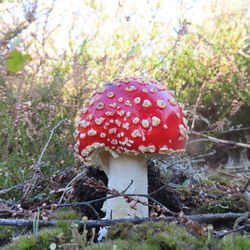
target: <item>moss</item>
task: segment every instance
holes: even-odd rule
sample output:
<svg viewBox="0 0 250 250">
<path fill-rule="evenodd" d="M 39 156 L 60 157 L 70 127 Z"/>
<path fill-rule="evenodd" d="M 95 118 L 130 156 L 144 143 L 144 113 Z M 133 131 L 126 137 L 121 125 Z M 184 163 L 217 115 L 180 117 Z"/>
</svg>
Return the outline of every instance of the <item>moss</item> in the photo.
<svg viewBox="0 0 250 250">
<path fill-rule="evenodd" d="M 49 249 L 50 245 L 53 243 L 60 248 L 67 245 L 72 245 L 73 242 L 87 250 L 111 250 L 116 249 L 125 250 L 129 249 L 138 250 L 150 250 L 169 249 L 174 250 L 191 249 L 189 250 L 212 249 L 239 250 L 246 250 L 250 249 L 250 239 L 242 236 L 234 235 L 229 235 L 220 240 L 213 240 L 208 243 L 208 239 L 205 236 L 198 238 L 189 233 L 185 227 L 178 225 L 165 222 L 148 222 L 139 225 L 125 224 L 121 224 L 113 226 L 110 228 L 106 242 L 100 243 L 81 242 L 77 242 L 73 235 L 73 234 L 66 236 L 65 232 L 60 228 L 45 229 L 36 234 L 28 235 L 14 239 L 12 243 L 8 245 L 3 249 L 8 250 L 15 250 L 17 249 L 22 250 Z"/>
<path fill-rule="evenodd" d="M 161 233 L 157 234 L 149 240 L 148 239 L 149 243 L 150 243 L 154 245 L 159 246 L 160 249 L 173 249 L 178 250 L 182 249 L 182 242 L 178 241 L 174 238 L 173 237 L 168 235 L 165 233 Z"/>
<path fill-rule="evenodd" d="M 65 208 L 63 209 L 62 209 L 56 213 L 57 220 L 62 220 L 60 221 L 67 220 L 81 220 L 81 215 L 75 211 L 71 209 Z M 56 227 L 61 228 L 63 231 L 66 237 L 70 237 L 72 230 L 71 231 L 72 227 L 71 229 L 72 224 L 68 223 L 60 222 L 56 224 Z"/>
<path fill-rule="evenodd" d="M 35 234 L 26 235 L 22 237 L 13 239 L 13 242 L 5 247 L 4 249 L 7 250 L 16 250 L 16 249 L 20 250 L 24 250 L 29 249 L 29 250 L 44 249 L 49 249 L 50 244 L 54 243 L 59 244 L 61 239 L 60 238 L 63 234 L 63 230 L 56 228 L 51 228 L 53 229 L 49 229 L 41 230 L 39 233 Z"/>
<path fill-rule="evenodd" d="M 107 240 L 105 243 L 92 245 L 85 249 L 114 249 L 114 245 L 118 249 L 152 250 L 165 249 L 202 249 L 206 241 L 199 240 L 186 231 L 184 227 L 164 222 L 148 222 L 138 225 L 134 226 L 128 223 L 124 224 L 116 225 L 111 227 L 108 233 Z"/>
<path fill-rule="evenodd" d="M 243 236 L 239 235 L 232 234 L 232 235 L 225 236 L 221 241 L 219 245 L 218 244 L 218 249 L 229 250 L 249 250 L 250 248 L 250 239 L 249 237 L 247 238 Z"/>
<path fill-rule="evenodd" d="M 91 245 L 83 249 L 88 250 L 115 250 L 113 249 L 125 250 L 129 249 L 134 250 L 158 250 L 160 249 L 156 246 L 146 242 L 141 242 L 143 243 L 137 242 L 132 242 L 128 240 L 121 240 L 117 239 L 119 240 L 111 241 L 109 240 L 104 243 L 94 244 Z"/>
<path fill-rule="evenodd" d="M 81 220 L 81 215 L 74 210 L 66 208 L 62 208 L 64 209 L 61 209 L 56 212 L 56 216 L 58 219 L 59 220 Z"/>
<path fill-rule="evenodd" d="M 111 240 L 119 238 L 124 239 L 130 237 L 131 231 L 132 231 L 134 227 L 132 223 L 121 223 L 123 224 L 118 224 L 110 227 L 109 231 L 108 232 L 108 239 L 112 239 Z"/>
<path fill-rule="evenodd" d="M 226 176 L 216 173 L 214 174 L 210 174 L 208 177 L 208 181 L 212 181 L 218 183 L 222 185 L 227 185 L 232 178 L 230 178 Z"/>
<path fill-rule="evenodd" d="M 233 195 L 220 197 L 214 200 L 210 201 L 207 202 L 200 207 L 196 212 L 201 213 L 219 213 L 236 212 L 240 212 L 240 213 L 248 211 L 248 209 L 250 206 L 249 202 L 243 194 L 238 193 Z"/>
<path fill-rule="evenodd" d="M 134 226 L 131 224 L 123 224 L 112 226 L 109 231 L 108 235 L 108 239 L 114 239 L 118 238 L 126 240 L 127 239 L 131 239 L 135 241 L 149 240 L 153 236 L 157 233 L 164 232 L 165 232 L 169 235 L 181 236 L 182 237 L 187 237 L 187 233 L 184 229 L 183 227 L 179 226 L 178 227 L 174 224 L 163 222 L 148 222 L 138 225 Z"/>
<path fill-rule="evenodd" d="M 12 250 L 13 249 L 18 249 L 22 250 L 27 249 L 31 250 L 34 249 L 49 249 L 49 247 L 52 243 L 59 244 L 72 243 L 76 243 L 83 246 L 86 244 L 86 240 L 84 237 L 87 231 L 82 228 L 78 228 L 79 225 L 60 222 L 55 225 L 54 227 L 41 230 L 36 234 L 27 234 L 14 239 L 12 243 L 8 245 L 4 249 Z M 56 214 L 58 220 L 80 220 L 81 216 L 74 211 L 65 209 Z"/>
<path fill-rule="evenodd" d="M 179 192 L 178 198 L 183 201 L 184 201 L 188 198 L 192 196 L 193 196 L 193 194 L 190 190 L 182 188 L 183 187 L 177 187 L 177 189 Z"/>
<path fill-rule="evenodd" d="M 0 226 L 0 246 L 2 246 L 7 243 L 11 241 L 12 238 L 15 233 L 15 231 L 13 227 L 7 226 Z"/>
</svg>

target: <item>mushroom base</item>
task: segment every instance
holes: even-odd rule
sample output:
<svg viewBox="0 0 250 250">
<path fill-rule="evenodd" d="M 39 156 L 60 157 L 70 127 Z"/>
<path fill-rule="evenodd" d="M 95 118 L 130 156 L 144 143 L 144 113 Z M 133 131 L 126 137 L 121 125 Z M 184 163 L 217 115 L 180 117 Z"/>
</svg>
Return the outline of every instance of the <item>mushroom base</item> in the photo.
<svg viewBox="0 0 250 250">
<path fill-rule="evenodd" d="M 116 158 L 110 156 L 109 161 L 109 166 L 105 171 L 108 177 L 108 186 L 110 190 L 114 189 L 120 192 L 127 191 L 124 193 L 131 194 L 147 194 L 148 192 L 147 160 L 144 156 L 136 156 L 120 155 Z M 105 218 L 108 219 L 130 218 L 141 217 L 148 217 L 148 206 L 144 205 L 135 201 L 139 199 L 142 202 L 148 202 L 148 199 L 145 197 L 141 197 L 133 196 L 131 202 L 127 202 L 127 200 L 122 197 L 114 198 L 105 201 L 102 209 L 106 214 Z"/>
</svg>

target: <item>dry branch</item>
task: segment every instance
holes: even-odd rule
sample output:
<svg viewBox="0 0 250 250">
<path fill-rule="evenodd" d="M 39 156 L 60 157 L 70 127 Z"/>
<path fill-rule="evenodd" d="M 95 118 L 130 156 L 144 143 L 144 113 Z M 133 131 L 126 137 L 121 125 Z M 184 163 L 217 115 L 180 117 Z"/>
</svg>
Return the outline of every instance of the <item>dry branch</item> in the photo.
<svg viewBox="0 0 250 250">
<path fill-rule="evenodd" d="M 244 225 L 235 229 L 227 231 L 224 231 L 224 230 L 217 233 L 216 233 L 214 237 L 217 238 L 221 238 L 225 236 L 226 235 L 231 234 L 233 233 L 242 231 L 248 229 L 249 231 L 250 227 L 250 224 L 244 224 Z"/>
<path fill-rule="evenodd" d="M 44 155 L 44 154 L 48 147 L 51 141 L 55 131 L 62 123 L 67 121 L 67 119 L 65 119 L 60 121 L 51 129 L 49 137 L 43 149 L 42 150 L 40 155 L 37 161 L 32 167 L 35 172 L 31 180 L 30 179 L 30 184 L 26 190 L 25 191 L 23 195 L 22 201 L 25 201 L 23 200 L 27 199 L 28 195 L 32 193 L 36 186 L 39 178 L 39 181 L 43 181 L 43 179 L 41 179 L 41 175 L 43 178 L 43 175 L 40 169 L 40 168 L 42 164 L 42 159 Z"/>
<path fill-rule="evenodd" d="M 241 192 L 244 193 L 247 191 L 248 187 L 250 184 L 250 178 L 249 178 L 243 189 L 242 188 Z"/>
<path fill-rule="evenodd" d="M 232 141 L 221 139 L 216 138 L 211 136 L 206 135 L 198 132 L 192 131 L 191 134 L 201 136 L 207 138 L 211 141 L 217 143 L 227 144 L 229 145 L 241 147 L 248 148 L 250 148 L 250 144 L 238 142 Z"/>
<path fill-rule="evenodd" d="M 80 172 L 82 173 L 77 174 L 66 186 L 64 189 L 64 190 L 58 202 L 58 204 L 61 204 L 63 200 L 64 196 L 66 193 L 71 184 L 82 177 L 84 174 L 85 176 L 85 172 Z"/>
<path fill-rule="evenodd" d="M 67 119 L 66 119 L 59 121 L 57 125 L 51 129 L 50 135 L 42 151 L 36 164 L 38 167 L 41 163 L 41 161 L 46 150 L 49 145 L 50 142 L 53 136 L 54 132 L 62 123 L 67 121 Z"/>
<path fill-rule="evenodd" d="M 90 201 L 86 201 L 91 203 L 83 204 L 81 201 L 81 205 L 88 205 L 95 202 L 109 199 L 119 197 L 124 197 L 128 203 L 129 202 L 134 201 L 135 203 L 139 203 L 145 206 L 146 206 L 150 207 L 154 209 L 158 207 L 158 212 L 165 214 L 167 213 L 172 215 L 173 216 L 177 215 L 177 214 L 173 212 L 166 207 L 161 203 L 149 195 L 145 194 L 126 194 L 124 193 L 131 184 L 131 182 L 126 189 L 121 192 L 118 191 L 114 189 L 109 189 L 102 181 L 98 181 L 94 178 L 93 177 L 91 178 L 87 178 L 85 185 L 95 189 L 98 192 L 103 192 L 109 195 L 111 195 L 105 197 Z M 145 197 L 153 203 L 153 205 L 148 203 L 149 202 L 144 202 L 137 198 L 138 197 Z"/>
<path fill-rule="evenodd" d="M 167 216 L 165 217 L 151 217 L 141 218 L 125 219 L 103 220 L 89 220 L 85 221 L 79 220 L 64 220 L 56 221 L 58 220 L 48 221 L 39 221 L 39 226 L 52 226 L 58 223 L 67 223 L 72 224 L 74 223 L 80 225 L 85 225 L 88 227 L 103 227 L 123 223 L 129 223 L 138 224 L 151 221 L 155 222 L 160 221 L 165 221 L 169 222 L 174 220 L 178 220 L 178 218 L 173 216 Z M 224 213 L 219 214 L 201 214 L 185 216 L 187 219 L 195 221 L 199 223 L 203 223 L 210 224 L 221 222 L 232 221 L 244 215 L 244 213 Z M 0 219 L 0 225 L 8 226 L 25 227 L 32 227 L 34 220 L 14 219 Z"/>
<path fill-rule="evenodd" d="M 90 206 L 90 204 L 92 204 L 96 202 L 104 201 L 106 200 L 115 198 L 123 196 L 123 197 L 128 199 L 132 197 L 146 197 L 153 202 L 161 207 L 164 212 L 174 215 L 177 215 L 166 207 L 162 204 L 153 198 L 148 195 L 142 194 L 124 194 L 118 193 L 120 194 L 112 195 L 104 197 L 89 201 L 81 202 L 77 202 L 61 204 L 55 204 L 49 205 L 45 208 L 50 209 L 54 209 L 63 207 L 67 207 L 86 206 Z M 133 199 L 132 200 L 139 202 L 139 200 Z M 146 205 L 150 206 L 149 204 Z"/>
<path fill-rule="evenodd" d="M 0 195 L 5 194 L 9 192 L 11 192 L 17 189 L 19 189 L 24 188 L 22 187 L 26 184 L 25 183 L 21 183 L 19 184 L 18 184 L 12 187 L 5 189 L 0 190 Z"/>
</svg>

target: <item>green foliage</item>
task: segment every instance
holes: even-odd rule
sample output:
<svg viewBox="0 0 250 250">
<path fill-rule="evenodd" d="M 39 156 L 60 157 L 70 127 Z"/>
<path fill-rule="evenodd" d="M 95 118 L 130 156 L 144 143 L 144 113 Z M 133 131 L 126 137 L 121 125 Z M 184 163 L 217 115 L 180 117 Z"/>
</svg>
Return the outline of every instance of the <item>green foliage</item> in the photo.
<svg viewBox="0 0 250 250">
<path fill-rule="evenodd" d="M 222 240 L 213 239 L 208 243 L 205 237 L 195 237 L 187 231 L 187 228 L 177 225 L 164 222 L 153 223 L 149 222 L 138 225 L 126 224 L 121 224 L 112 226 L 108 234 L 108 239 L 103 243 L 95 243 L 87 241 L 83 241 L 83 234 L 73 225 L 70 226 L 71 230 L 70 232 L 61 228 L 55 228 L 43 229 L 36 234 L 29 234 L 14 238 L 12 243 L 2 248 L 6 250 L 18 249 L 22 250 L 29 249 L 49 249 L 55 247 L 59 248 L 78 246 L 88 250 L 94 250 L 105 249 L 109 250 L 116 249 L 128 249 L 143 250 L 174 249 L 178 250 L 187 249 L 205 249 L 244 250 L 248 250 L 250 246 L 250 240 L 242 235 L 234 234 L 227 235 Z M 6 233 L 0 238 L 2 239 L 6 236 L 8 238 L 13 230 L 7 228 Z"/>
<path fill-rule="evenodd" d="M 40 231 L 39 233 L 31 235 L 25 235 L 25 236 L 13 239 L 13 243 L 12 243 L 8 245 L 3 249 L 8 250 L 12 250 L 16 249 L 23 250 L 30 249 L 28 250 L 43 249 L 49 249 L 49 247 L 52 243 L 56 243 L 59 244 L 62 240 L 63 235 L 63 231 L 60 229 L 54 228 L 56 229 L 45 229 Z"/>
<path fill-rule="evenodd" d="M 71 209 L 67 208 L 63 208 L 58 211 L 57 211 L 56 215 L 59 221 L 60 220 L 81 220 L 81 215 L 75 211 Z"/>
<path fill-rule="evenodd" d="M 13 241 L 3 249 L 9 250 L 17 248 L 22 250 L 29 249 L 50 249 L 54 247 L 63 248 L 69 247 L 72 245 L 79 246 L 83 248 L 93 242 L 93 240 L 88 241 L 87 238 L 91 236 L 92 240 L 95 236 L 95 230 L 87 230 L 86 227 L 81 228 L 76 224 L 71 224 L 62 222 L 51 228 L 38 230 L 32 234 L 30 233 L 11 239 L 13 236 L 13 230 L 8 229 L 0 238 L 0 243 L 7 243 Z M 80 220 L 79 215 L 71 211 L 64 210 L 57 213 L 58 219 L 67 220 Z M 0 230 L 1 233 L 1 227 Z"/>
<path fill-rule="evenodd" d="M 231 250 L 246 250 L 250 249 L 250 241 L 249 237 L 238 235 L 232 234 L 234 235 L 229 235 L 225 236 L 219 244 L 218 247 L 218 249 Z"/>
<path fill-rule="evenodd" d="M 6 64 L 8 71 L 12 73 L 16 73 L 21 70 L 22 70 L 26 62 L 31 60 L 32 59 L 31 55 L 27 54 L 23 54 L 19 51 L 17 50 L 13 50 L 10 54 L 9 52 L 8 58 L 6 62 Z"/>
<path fill-rule="evenodd" d="M 32 202 L 38 193 L 51 200 L 55 198 L 50 192 L 54 185 L 58 188 L 55 178 L 65 169 L 77 166 L 73 153 L 75 120 L 77 112 L 94 89 L 100 86 L 102 81 L 108 81 L 118 76 L 139 75 L 165 82 L 170 90 L 175 90 L 178 100 L 186 104 L 189 111 L 187 118 L 191 121 L 196 113 L 201 114 L 205 119 L 196 122 L 195 129 L 219 131 L 240 125 L 250 126 L 250 114 L 249 57 L 249 43 L 248 18 L 244 10 L 237 8 L 226 11 L 220 7 L 211 5 L 208 9 L 208 14 L 200 24 L 186 24 L 183 17 L 177 18 L 181 23 L 179 28 L 185 28 L 187 32 L 181 32 L 176 26 L 177 32 L 173 33 L 172 24 L 168 24 L 157 18 L 157 10 L 161 9 L 163 1 L 146 1 L 152 11 L 152 15 L 145 26 L 140 26 L 133 18 L 139 18 L 136 13 L 118 23 L 107 33 L 111 18 L 103 6 L 103 1 L 86 1 L 85 9 L 89 9 L 88 17 L 91 21 L 91 33 L 86 32 L 82 17 L 73 16 L 76 20 L 69 33 L 68 46 L 64 51 L 57 48 L 60 42 L 52 36 L 53 31 L 43 30 L 52 25 L 48 15 L 48 26 L 41 22 L 43 32 L 36 34 L 32 31 L 30 16 L 41 16 L 31 12 L 44 4 L 22 6 L 20 1 L 14 1 L 13 9 L 8 9 L 7 1 L 1 2 L 6 8 L 5 14 L 1 9 L 2 23 L 6 14 L 14 14 L 16 22 L 11 25 L 7 23 L 2 25 L 0 51 L 0 189 L 4 189 L 31 179 L 34 175 L 35 165 L 49 137 L 53 127 L 66 118 L 69 120 L 57 128 L 38 168 L 43 179 L 25 202 Z M 109 233 L 110 240 L 105 244 L 95 245 L 90 249 L 113 249 L 114 245 L 122 250 L 127 238 L 131 249 L 185 248 L 202 247 L 202 243 L 191 235 L 172 225 L 168 227 L 162 226 L 142 225 L 137 227 L 127 226 L 128 230 L 124 231 L 118 226 Z M 210 212 L 245 211 L 247 204 L 243 198 L 223 197 L 205 204 L 204 210 Z M 52 243 L 61 241 L 56 237 L 56 232 L 62 232 L 68 237 L 72 237 L 72 231 L 69 225 L 60 224 L 58 229 L 25 237 L 23 244 L 34 249 L 34 244 L 40 241 L 42 233 L 52 240 L 41 246 L 48 249 Z M 189 179 L 179 186 L 180 199 L 186 200 L 194 196 L 188 189 L 184 190 L 189 184 Z M 25 190 L 2 195 L 0 197 L 19 201 Z M 127 16 L 126 1 L 122 1 L 116 9 L 119 16 Z M 209 176 L 209 181 L 223 185 L 229 181 L 226 177 Z M 57 215 L 63 219 L 78 218 L 68 212 Z M 243 133 L 238 133 L 229 139 L 245 140 Z M 24 10 L 24 20 L 18 20 L 16 12 Z M 248 240 L 241 238 L 238 244 L 247 246 Z M 82 237 L 82 232 L 79 232 L 80 236 L 74 231 L 76 237 Z M 83 26 L 79 33 L 79 22 Z M 224 246 L 231 247 L 226 240 Z M 194 201 L 200 204 L 199 197 Z M 206 118 L 210 124 L 203 123 Z M 15 46 L 10 45 L 17 39 Z M 51 13 L 47 10 L 40 13 Z M 133 9 L 131 13 L 138 12 Z M 76 38 L 71 34 L 77 34 Z M 32 64 L 28 63 L 32 58 Z M 38 25 L 40 20 L 36 20 Z"/>
<path fill-rule="evenodd" d="M 164 222 L 154 223 L 149 222 L 134 226 L 135 225 L 130 224 L 121 224 L 112 226 L 108 234 L 108 239 L 105 243 L 97 245 L 92 245 L 85 249 L 113 249 L 114 245 L 118 249 L 144 249 L 183 249 L 204 249 L 206 244 L 203 240 L 196 238 L 187 232 L 185 228 L 177 225 Z"/>
<path fill-rule="evenodd" d="M 247 211 L 250 204 L 248 200 L 241 193 L 237 194 L 219 197 L 216 199 L 206 202 L 199 208 L 197 212 L 204 213 L 226 213 L 228 212 L 243 213 Z"/>
<path fill-rule="evenodd" d="M 185 246 L 189 249 L 194 249 L 200 246 L 202 246 L 202 242 L 201 242 L 190 234 L 182 227 L 174 224 L 163 222 L 155 223 L 149 222 L 136 226 L 131 225 L 133 224 L 123 224 L 112 226 L 108 234 L 108 238 L 113 240 L 117 238 L 124 240 L 129 239 L 135 243 L 142 242 L 144 241 L 150 245 L 159 247 L 162 245 L 166 248 L 181 249 Z"/>
<path fill-rule="evenodd" d="M 0 172 L 0 183 L 1 188 L 7 188 L 31 178 L 33 174 L 32 166 L 38 159 L 50 135 L 52 128 L 65 118 L 69 119 L 69 123 L 63 123 L 55 132 L 53 136 L 53 143 L 50 144 L 42 160 L 43 164 L 41 170 L 45 176 L 50 176 L 58 170 L 74 165 L 73 148 L 74 138 L 73 140 L 74 124 L 73 118 L 75 115 L 74 111 L 69 112 L 69 108 L 65 108 L 60 105 L 63 93 L 61 87 L 59 86 L 60 82 L 55 80 L 48 84 L 42 86 L 40 85 L 35 86 L 30 92 L 24 94 L 20 102 L 18 93 L 4 82 L 0 80 L 0 106 L 1 110 L 0 115 L 0 132 L 1 136 L 0 141 L 1 145 L 0 150 L 0 168 L 3 172 Z M 15 192 L 11 194 L 18 199 L 20 193 Z M 44 186 L 48 184 L 49 179 L 45 178 Z M 42 191 L 48 191 L 46 188 Z"/>
<path fill-rule="evenodd" d="M 208 182 L 217 183 L 222 184 L 220 185 L 224 185 L 227 184 L 230 180 L 230 178 L 226 176 L 222 175 L 217 174 L 219 173 L 213 173 L 215 174 L 210 174 L 208 177 Z"/>
<path fill-rule="evenodd" d="M 0 226 L 0 247 L 10 242 L 14 233 L 15 233 L 15 231 L 13 227 L 4 226 Z"/>
</svg>

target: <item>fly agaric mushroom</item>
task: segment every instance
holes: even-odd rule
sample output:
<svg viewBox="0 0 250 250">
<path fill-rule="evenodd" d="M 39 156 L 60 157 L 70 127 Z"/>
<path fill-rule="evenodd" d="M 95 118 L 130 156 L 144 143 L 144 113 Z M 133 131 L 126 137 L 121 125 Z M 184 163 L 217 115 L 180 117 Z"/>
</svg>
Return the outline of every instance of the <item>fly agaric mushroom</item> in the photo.
<svg viewBox="0 0 250 250">
<path fill-rule="evenodd" d="M 122 79 L 117 79 L 109 83 L 105 83 L 103 87 L 97 90 L 80 111 L 80 118 L 77 123 L 76 138 L 76 151 L 80 158 L 85 164 L 98 166 L 102 168 L 108 177 L 108 186 L 110 190 L 114 189 L 121 192 L 128 188 L 126 192 L 135 194 L 148 194 L 147 167 L 147 162 L 148 156 L 154 156 L 160 154 L 170 155 L 171 154 L 184 151 L 186 146 L 188 129 L 182 108 L 174 97 L 172 92 L 166 89 L 165 85 L 161 84 L 154 80 L 147 80 L 143 78 L 133 77 L 127 77 Z M 142 202 L 137 202 L 133 201 L 129 203 L 122 197 L 106 200 L 103 207 L 107 219 L 142 217 L 148 217 L 148 207 L 141 203 L 147 202 L 147 198 L 141 197 L 136 197 Z"/>
</svg>

